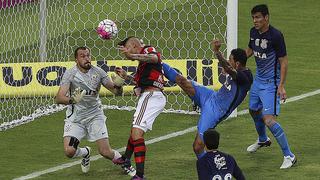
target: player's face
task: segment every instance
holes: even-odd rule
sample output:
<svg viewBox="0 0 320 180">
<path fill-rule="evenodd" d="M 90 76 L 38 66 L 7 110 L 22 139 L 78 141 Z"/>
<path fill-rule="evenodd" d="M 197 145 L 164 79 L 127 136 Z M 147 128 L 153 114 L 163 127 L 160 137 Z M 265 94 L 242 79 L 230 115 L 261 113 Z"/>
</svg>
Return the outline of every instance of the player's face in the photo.
<svg viewBox="0 0 320 180">
<path fill-rule="evenodd" d="M 126 43 L 125 47 L 126 47 L 129 53 L 133 53 L 134 48 L 132 43 L 128 43 L 130 42 Z"/>
<path fill-rule="evenodd" d="M 252 14 L 252 18 L 253 20 L 254 26 L 257 30 L 261 30 L 267 27 L 268 25 L 268 15 L 264 16 L 263 16 L 261 12 L 256 12 L 258 13 Z"/>
<path fill-rule="evenodd" d="M 86 50 L 80 50 L 82 49 L 78 50 L 77 57 L 76 61 L 79 67 L 85 70 L 89 70 L 91 67 L 91 57 L 90 52 L 87 48 Z"/>
</svg>

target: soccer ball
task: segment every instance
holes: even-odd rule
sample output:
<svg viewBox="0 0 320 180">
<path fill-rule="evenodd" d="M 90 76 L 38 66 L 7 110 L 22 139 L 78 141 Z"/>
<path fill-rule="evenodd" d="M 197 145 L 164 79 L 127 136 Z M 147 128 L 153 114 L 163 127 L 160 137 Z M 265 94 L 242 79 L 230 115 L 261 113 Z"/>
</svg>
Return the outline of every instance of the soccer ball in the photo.
<svg viewBox="0 0 320 180">
<path fill-rule="evenodd" d="M 118 30 L 117 26 L 112 20 L 106 19 L 102 21 L 101 21 L 98 26 L 97 28 L 97 32 L 100 37 L 101 38 L 105 40 L 111 39 L 112 38 L 116 36 L 118 32 Z"/>
</svg>

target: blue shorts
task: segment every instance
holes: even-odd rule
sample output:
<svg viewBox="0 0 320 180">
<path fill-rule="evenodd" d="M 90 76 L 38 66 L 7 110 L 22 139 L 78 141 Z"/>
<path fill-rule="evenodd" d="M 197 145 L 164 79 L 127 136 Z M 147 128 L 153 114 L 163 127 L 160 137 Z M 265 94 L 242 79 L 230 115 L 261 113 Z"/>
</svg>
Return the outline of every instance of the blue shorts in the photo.
<svg viewBox="0 0 320 180">
<path fill-rule="evenodd" d="M 198 132 L 202 140 L 203 140 L 203 134 L 207 129 L 216 127 L 216 125 L 221 121 L 219 121 L 222 116 L 223 116 L 225 112 L 220 111 L 220 107 L 217 104 L 215 100 L 216 93 L 215 91 L 204 86 L 200 85 L 193 81 L 192 80 L 192 84 L 195 90 L 195 95 L 192 97 L 190 97 L 196 105 L 200 107 L 201 109 L 201 113 L 197 128 L 198 128 Z"/>
<path fill-rule="evenodd" d="M 280 98 L 277 94 L 277 85 L 273 82 L 259 82 L 255 80 L 252 85 L 251 90 L 250 88 L 250 93 L 249 108 L 252 110 L 256 111 L 261 110 L 263 115 L 278 115 L 280 111 Z"/>
</svg>

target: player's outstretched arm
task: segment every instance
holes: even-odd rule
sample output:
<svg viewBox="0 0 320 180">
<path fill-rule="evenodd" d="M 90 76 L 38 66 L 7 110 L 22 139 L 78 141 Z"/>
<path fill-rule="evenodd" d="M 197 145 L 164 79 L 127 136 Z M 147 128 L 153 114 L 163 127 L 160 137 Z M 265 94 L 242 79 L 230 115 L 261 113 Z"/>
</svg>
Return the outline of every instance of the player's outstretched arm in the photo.
<svg viewBox="0 0 320 180">
<path fill-rule="evenodd" d="M 118 48 L 128 59 L 133 60 L 137 60 L 143 62 L 154 63 L 158 63 L 159 59 L 157 55 L 155 54 L 133 54 L 128 51 L 128 49 L 123 46 L 119 46 Z"/>
<path fill-rule="evenodd" d="M 103 82 L 103 86 L 111 92 L 116 95 L 122 95 L 123 91 L 123 86 L 119 86 L 115 85 L 115 83 L 109 78 L 104 84 Z"/>
<path fill-rule="evenodd" d="M 236 76 L 237 72 L 223 56 L 219 49 L 220 49 L 221 45 L 221 42 L 219 40 L 215 39 L 212 41 L 212 45 L 214 53 L 216 57 L 219 61 L 221 65 L 228 74 L 234 79 L 236 79 Z"/>
<path fill-rule="evenodd" d="M 158 62 L 158 58 L 156 54 L 130 54 L 131 60 L 137 60 L 143 62 L 153 63 L 157 63 Z"/>
<path fill-rule="evenodd" d="M 109 78 L 102 82 L 103 86 L 116 95 L 121 95 L 123 92 L 123 85 L 126 79 L 130 79 L 132 77 L 128 75 L 127 76 L 127 72 L 121 68 L 116 66 L 115 73 L 111 75 L 111 79 Z"/>
</svg>

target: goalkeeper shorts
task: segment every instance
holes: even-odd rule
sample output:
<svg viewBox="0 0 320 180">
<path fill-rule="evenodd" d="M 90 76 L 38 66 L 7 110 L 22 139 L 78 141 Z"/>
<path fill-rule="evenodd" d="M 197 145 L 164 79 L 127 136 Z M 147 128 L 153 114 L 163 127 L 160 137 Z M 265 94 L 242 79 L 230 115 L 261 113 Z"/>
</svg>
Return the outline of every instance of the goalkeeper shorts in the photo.
<svg viewBox="0 0 320 180">
<path fill-rule="evenodd" d="M 69 136 L 72 137 L 76 137 L 80 142 L 82 138 L 86 138 L 88 141 L 93 142 L 99 140 L 99 139 L 108 138 L 108 132 L 105 121 L 106 117 L 102 114 L 93 117 L 92 120 L 85 123 L 72 122 L 72 121 L 65 120 L 64 131 L 63 137 Z"/>
</svg>

